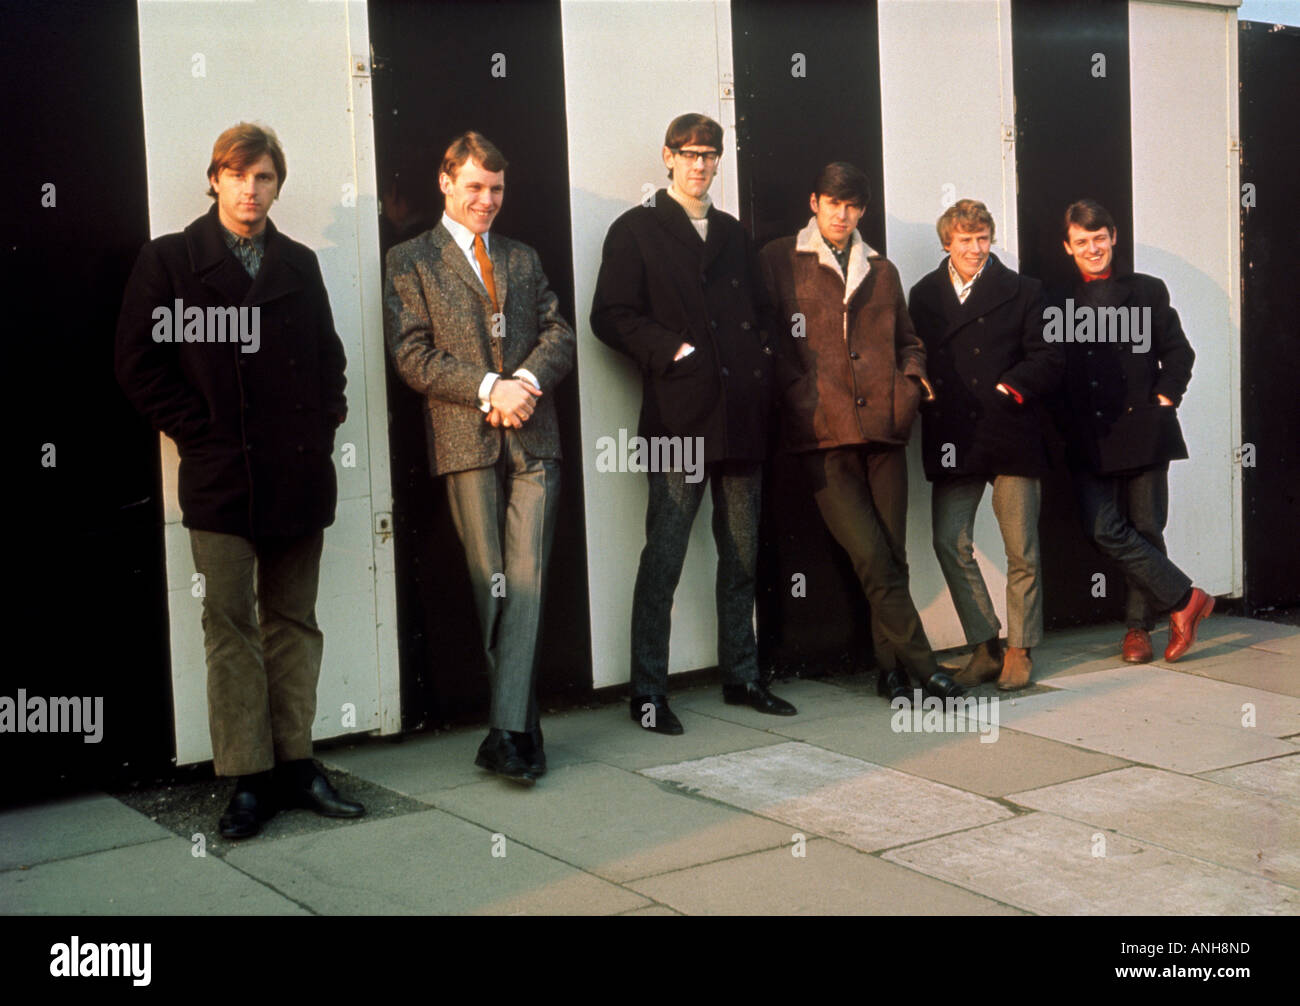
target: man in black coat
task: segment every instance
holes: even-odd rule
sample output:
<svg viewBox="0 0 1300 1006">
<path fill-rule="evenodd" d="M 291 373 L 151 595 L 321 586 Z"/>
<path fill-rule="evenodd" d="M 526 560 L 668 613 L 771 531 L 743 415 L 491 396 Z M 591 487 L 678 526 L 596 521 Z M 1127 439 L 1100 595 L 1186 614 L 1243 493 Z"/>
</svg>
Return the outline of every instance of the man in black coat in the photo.
<svg viewBox="0 0 1300 1006">
<path fill-rule="evenodd" d="M 703 114 L 678 116 L 667 128 L 662 155 L 672 186 L 657 191 L 650 203 L 625 212 L 609 227 L 590 318 L 597 338 L 633 358 L 643 371 L 643 395 L 638 434 L 651 442 L 680 438 L 679 464 L 650 471 L 646 535 L 634 591 L 631 636 L 631 717 L 646 729 L 679 735 L 683 728 L 666 701 L 671 607 L 694 519 L 707 481 L 711 482 L 719 566 L 716 591 L 719 660 L 725 701 L 780 715 L 794 715 L 796 708 L 773 695 L 760 681 L 752 626 L 762 468 L 773 387 L 772 353 L 764 330 L 769 313 L 749 241 L 738 220 L 716 209 L 707 196 L 722 150 L 722 126 Z M 687 438 L 703 461 L 702 471 L 686 472 Z"/>
<path fill-rule="evenodd" d="M 1064 219 L 1065 251 L 1072 257 L 1079 275 L 1071 297 L 1058 297 L 1047 318 L 1045 339 L 1064 344 L 1067 362 L 1064 393 L 1055 410 L 1064 436 L 1083 529 L 1097 547 L 1123 567 L 1127 583 L 1127 631 L 1121 650 L 1124 661 L 1138 664 L 1153 659 L 1149 633 L 1158 615 L 1170 612 L 1170 638 L 1163 657 L 1172 663 L 1194 645 L 1198 623 L 1211 613 L 1215 601 L 1167 558 L 1163 534 L 1168 516 L 1168 462 L 1189 457 L 1175 413 L 1191 377 L 1194 357 L 1164 283 L 1155 277 L 1118 269 L 1114 261 L 1115 223 L 1107 209 L 1089 199 L 1068 206 Z"/>
<path fill-rule="evenodd" d="M 1049 466 L 1036 402 L 1058 388 L 1064 364 L 1062 350 L 1045 343 L 1042 334 L 1044 301 L 1040 282 L 1007 269 L 990 251 L 995 224 L 984 203 L 964 198 L 947 209 L 937 222 L 938 238 L 949 256 L 911 289 L 908 306 L 917 331 L 925 343 L 935 399 L 923 405 L 923 462 L 932 490 L 932 542 L 968 643 L 977 644 L 968 664 L 954 679 L 967 687 L 997 678 L 999 689 L 1010 690 L 1027 686 L 1032 672 L 1031 649 L 1043 640 L 1043 611 L 1038 523 L 1041 501 L 1041 476 Z M 1007 653 L 1001 651 L 999 622 L 973 551 L 973 524 L 986 487 L 991 482 L 993 507 L 1004 542 L 1007 561 Z"/>
<path fill-rule="evenodd" d="M 314 614 L 323 532 L 334 521 L 337 490 L 332 455 L 335 430 L 346 416 L 344 360 L 315 253 L 279 233 L 266 216 L 287 175 L 279 140 L 268 128 L 241 122 L 220 134 L 208 170 L 212 209 L 180 232 L 153 240 L 142 249 L 124 295 L 116 336 L 116 374 L 133 405 L 176 444 L 180 457 L 178 496 L 202 590 L 210 729 L 216 775 L 239 777 L 219 830 L 225 838 L 249 838 L 281 806 L 304 806 L 330 817 L 357 817 L 364 807 L 340 797 L 313 761 L 311 736 L 323 642 Z"/>
</svg>

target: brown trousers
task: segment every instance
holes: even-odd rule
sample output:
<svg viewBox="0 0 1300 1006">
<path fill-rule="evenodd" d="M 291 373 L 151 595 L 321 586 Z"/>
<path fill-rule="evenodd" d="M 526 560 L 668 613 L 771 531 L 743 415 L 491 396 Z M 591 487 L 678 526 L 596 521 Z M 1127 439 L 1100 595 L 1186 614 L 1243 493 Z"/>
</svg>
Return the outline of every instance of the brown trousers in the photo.
<svg viewBox="0 0 1300 1006">
<path fill-rule="evenodd" d="M 302 537 L 254 542 L 240 536 L 190 529 L 190 540 L 196 571 L 203 576 L 202 624 L 204 629 L 209 722 L 215 773 L 220 776 L 248 775 L 271 769 L 278 762 L 308 758 L 312 755 L 311 733 L 316 709 L 316 691 L 323 650 L 323 636 L 314 617 L 324 532 Z"/>
</svg>

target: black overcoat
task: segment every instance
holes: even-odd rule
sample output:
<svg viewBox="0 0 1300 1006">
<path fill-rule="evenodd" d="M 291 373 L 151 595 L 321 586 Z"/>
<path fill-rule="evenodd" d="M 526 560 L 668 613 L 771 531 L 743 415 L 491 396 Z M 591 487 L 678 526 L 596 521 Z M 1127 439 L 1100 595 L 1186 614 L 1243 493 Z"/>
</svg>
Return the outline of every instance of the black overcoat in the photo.
<svg viewBox="0 0 1300 1006">
<path fill-rule="evenodd" d="M 1053 411 L 1067 444 L 1067 462 L 1071 468 L 1106 475 L 1139 470 L 1189 457 L 1176 412 L 1190 381 L 1195 356 L 1170 301 L 1168 289 L 1160 279 L 1144 274 L 1118 271 L 1111 279 L 1079 284 L 1068 294 L 1077 308 L 1083 306 L 1131 309 L 1149 309 L 1149 345 L 1146 352 L 1137 352 L 1132 342 L 1063 343 L 1066 359 L 1066 379 Z M 1051 300 L 1064 310 L 1065 295 L 1058 291 Z M 1172 407 L 1160 405 L 1157 396 L 1162 394 L 1173 403 Z"/>
<path fill-rule="evenodd" d="M 344 350 L 336 332 L 316 254 L 266 224 L 265 254 L 254 280 L 225 245 L 215 207 L 184 230 L 149 242 L 141 251 L 125 292 L 116 335 L 116 372 L 119 383 L 134 406 L 177 444 L 180 460 L 178 492 L 184 527 L 254 538 L 310 534 L 333 523 L 338 489 L 332 455 L 335 430 L 346 414 Z M 204 312 L 203 336 L 214 334 L 207 322 L 209 308 L 245 307 L 258 309 L 256 351 L 246 353 L 240 342 L 158 341 L 161 308 L 175 313 L 176 301 Z"/>
<path fill-rule="evenodd" d="M 922 404 L 922 449 L 926 477 L 931 480 L 961 475 L 1041 476 L 1049 467 L 1040 411 L 1043 398 L 1059 389 L 1065 361 L 1060 347 L 1047 344 L 1043 338 L 1045 300 L 1040 282 L 1010 270 L 991 255 L 963 305 L 959 302 L 948 272 L 948 258 L 914 285 L 909 295 L 909 310 L 917 333 L 925 344 L 929 377 L 936 400 Z M 995 389 L 1002 382 L 1020 392 L 1023 404 Z"/>
<path fill-rule="evenodd" d="M 712 207 L 708 213 L 707 240 L 701 240 L 684 209 L 661 188 L 650 205 L 634 207 L 614 221 L 607 234 L 592 307 L 591 324 L 598 338 L 634 359 L 643 372 L 643 397 L 638 430 L 640 436 L 703 436 L 705 461 L 763 459 L 766 453 L 767 431 L 773 397 L 773 359 L 768 337 L 771 314 L 748 237 L 737 219 Z M 693 353 L 674 363 L 673 356 L 684 341 L 695 346 Z"/>
</svg>

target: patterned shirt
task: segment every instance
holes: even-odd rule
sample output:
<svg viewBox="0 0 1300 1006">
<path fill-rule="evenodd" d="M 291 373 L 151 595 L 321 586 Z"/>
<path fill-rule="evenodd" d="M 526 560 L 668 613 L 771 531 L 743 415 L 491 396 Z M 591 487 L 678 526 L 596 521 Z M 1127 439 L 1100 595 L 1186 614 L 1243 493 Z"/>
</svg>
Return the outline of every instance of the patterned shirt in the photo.
<svg viewBox="0 0 1300 1006">
<path fill-rule="evenodd" d="M 265 250 L 266 229 L 250 238 L 237 235 L 227 229 L 221 225 L 225 242 L 227 246 L 234 254 L 251 277 L 255 278 L 259 269 Z"/>
</svg>

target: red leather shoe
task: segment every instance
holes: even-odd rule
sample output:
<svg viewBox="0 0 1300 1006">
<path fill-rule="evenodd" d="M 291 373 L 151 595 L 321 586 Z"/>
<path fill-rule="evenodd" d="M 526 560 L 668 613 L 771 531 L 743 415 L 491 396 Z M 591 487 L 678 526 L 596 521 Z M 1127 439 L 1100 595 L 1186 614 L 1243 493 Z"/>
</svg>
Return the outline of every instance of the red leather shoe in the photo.
<svg viewBox="0 0 1300 1006">
<path fill-rule="evenodd" d="M 1137 664 L 1149 662 L 1153 659 L 1153 652 L 1148 632 L 1140 628 L 1129 628 L 1122 644 L 1122 658 L 1125 662 Z"/>
<path fill-rule="evenodd" d="M 1192 596 L 1184 607 L 1172 613 L 1170 617 L 1170 640 L 1164 654 L 1165 662 L 1175 662 L 1195 643 L 1198 624 L 1205 618 L 1209 616 L 1214 607 L 1215 599 L 1199 588 L 1193 588 Z"/>
</svg>

